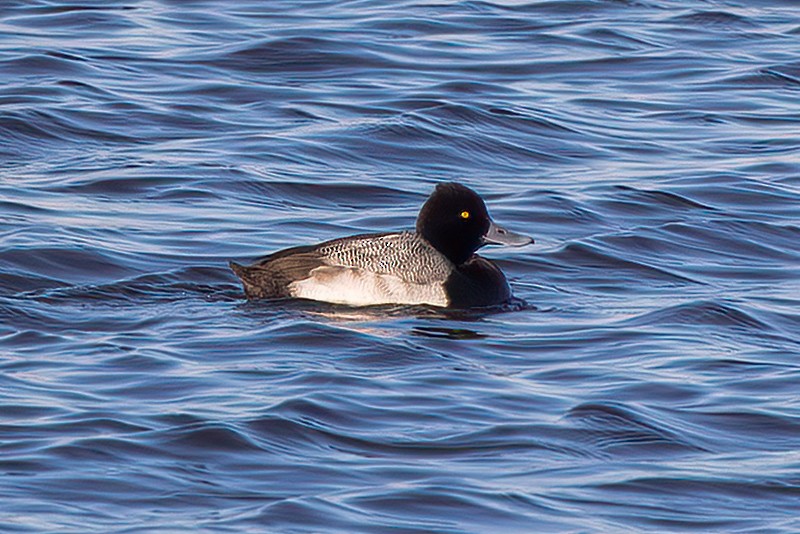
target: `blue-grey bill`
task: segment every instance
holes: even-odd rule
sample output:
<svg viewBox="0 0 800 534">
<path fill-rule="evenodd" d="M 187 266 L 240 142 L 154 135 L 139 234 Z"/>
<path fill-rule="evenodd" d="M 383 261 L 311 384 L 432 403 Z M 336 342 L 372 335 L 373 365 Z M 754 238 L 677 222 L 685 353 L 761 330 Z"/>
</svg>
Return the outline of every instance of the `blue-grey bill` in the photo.
<svg viewBox="0 0 800 534">
<path fill-rule="evenodd" d="M 512 246 L 522 246 L 535 242 L 532 238 L 524 235 L 515 233 L 505 229 L 491 222 L 488 230 L 483 239 L 485 244 L 498 244 Z"/>
</svg>

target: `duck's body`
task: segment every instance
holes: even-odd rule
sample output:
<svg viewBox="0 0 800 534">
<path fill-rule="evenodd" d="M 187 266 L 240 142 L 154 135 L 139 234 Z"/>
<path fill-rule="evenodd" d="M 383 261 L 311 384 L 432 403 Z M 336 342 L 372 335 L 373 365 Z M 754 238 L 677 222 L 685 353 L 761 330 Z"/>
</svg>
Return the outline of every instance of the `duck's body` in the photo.
<svg viewBox="0 0 800 534">
<path fill-rule="evenodd" d="M 274 253 L 247 267 L 231 262 L 231 267 L 241 280 L 248 298 L 300 298 L 356 306 L 387 304 L 427 305 L 459 308 L 494 305 L 507 301 L 511 295 L 505 276 L 493 263 L 473 253 L 485 242 L 501 242 L 518 246 L 531 242 L 530 238 L 512 234 L 492 224 L 481 198 L 468 188 L 455 184 L 439 185 L 422 209 L 414 232 L 367 234 L 337 239 L 314 245 L 291 248 Z"/>
</svg>

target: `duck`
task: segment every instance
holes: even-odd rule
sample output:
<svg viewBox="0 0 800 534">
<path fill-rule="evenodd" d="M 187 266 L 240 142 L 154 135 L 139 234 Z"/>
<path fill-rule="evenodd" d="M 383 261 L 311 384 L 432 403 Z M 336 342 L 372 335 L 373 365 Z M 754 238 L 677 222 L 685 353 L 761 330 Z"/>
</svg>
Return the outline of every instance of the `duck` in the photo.
<svg viewBox="0 0 800 534">
<path fill-rule="evenodd" d="M 499 267 L 475 252 L 486 244 L 497 244 L 518 247 L 535 242 L 530 237 L 510 231 L 494 223 L 482 198 L 473 190 L 459 183 L 439 183 L 420 209 L 414 231 L 361 234 L 277 251 L 247 266 L 230 261 L 230 267 L 241 281 L 247 299 L 305 299 L 355 307 L 379 305 L 421 305 L 457 309 L 495 306 L 508 302 L 512 295 L 507 279 Z"/>
</svg>

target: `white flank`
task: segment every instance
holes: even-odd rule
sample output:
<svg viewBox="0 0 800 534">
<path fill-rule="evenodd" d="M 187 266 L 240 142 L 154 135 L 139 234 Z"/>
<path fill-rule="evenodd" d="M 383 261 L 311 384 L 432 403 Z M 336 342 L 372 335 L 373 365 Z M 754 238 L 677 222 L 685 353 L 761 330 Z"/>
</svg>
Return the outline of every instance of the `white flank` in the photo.
<svg viewBox="0 0 800 534">
<path fill-rule="evenodd" d="M 374 273 L 353 268 L 326 266 L 313 269 L 308 278 L 293 282 L 289 286 L 294 297 L 354 306 L 362 306 L 384 304 L 402 304 L 415 305 L 424 304 L 443 307 L 448 306 L 448 300 L 443 287 L 443 280 L 436 283 L 418 284 L 405 281 L 394 275 Z"/>
</svg>

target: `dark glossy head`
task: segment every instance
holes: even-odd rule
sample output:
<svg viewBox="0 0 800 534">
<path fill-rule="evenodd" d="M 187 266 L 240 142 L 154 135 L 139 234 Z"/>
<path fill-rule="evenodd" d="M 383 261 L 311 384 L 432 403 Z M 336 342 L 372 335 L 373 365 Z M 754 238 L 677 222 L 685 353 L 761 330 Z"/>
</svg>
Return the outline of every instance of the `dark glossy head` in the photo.
<svg viewBox="0 0 800 534">
<path fill-rule="evenodd" d="M 520 246 L 533 242 L 531 238 L 510 232 L 494 224 L 491 220 L 484 202 L 478 194 L 465 186 L 455 183 L 439 184 L 420 210 L 416 225 L 417 232 L 456 265 L 464 263 L 483 245 L 493 243 Z"/>
</svg>

